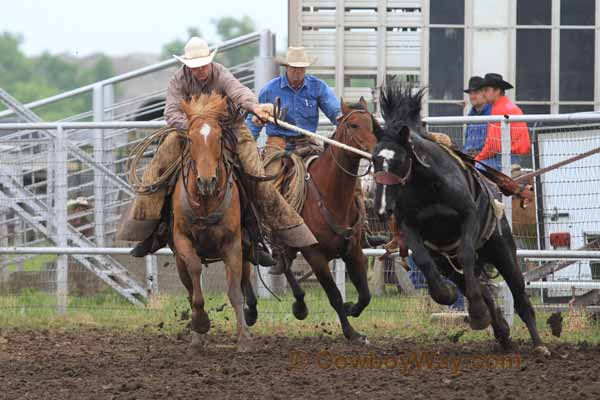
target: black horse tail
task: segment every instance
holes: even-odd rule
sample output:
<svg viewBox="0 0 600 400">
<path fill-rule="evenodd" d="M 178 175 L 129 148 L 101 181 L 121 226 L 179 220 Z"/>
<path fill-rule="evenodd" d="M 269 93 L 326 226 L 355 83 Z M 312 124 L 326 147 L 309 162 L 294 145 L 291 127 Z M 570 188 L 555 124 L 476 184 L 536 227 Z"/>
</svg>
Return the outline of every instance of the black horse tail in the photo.
<svg viewBox="0 0 600 400">
<path fill-rule="evenodd" d="M 381 88 L 380 92 L 381 112 L 386 124 L 393 124 L 406 125 L 410 127 L 418 127 L 421 123 L 421 116 L 420 118 L 422 99 L 426 91 L 426 87 L 422 88 L 415 93 L 413 84 L 404 84 L 396 79 L 388 81 L 385 86 Z"/>
</svg>

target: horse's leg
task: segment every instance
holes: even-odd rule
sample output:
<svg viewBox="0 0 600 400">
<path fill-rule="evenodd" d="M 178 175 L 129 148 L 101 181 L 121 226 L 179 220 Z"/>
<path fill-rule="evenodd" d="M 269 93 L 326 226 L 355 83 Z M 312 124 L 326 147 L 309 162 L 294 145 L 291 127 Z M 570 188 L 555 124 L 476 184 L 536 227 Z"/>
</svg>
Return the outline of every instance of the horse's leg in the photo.
<svg viewBox="0 0 600 400">
<path fill-rule="evenodd" d="M 346 314 L 357 318 L 368 305 L 370 303 L 371 297 L 370 291 L 368 286 L 367 273 L 367 269 L 368 261 L 361 248 L 358 241 L 350 250 L 349 254 L 342 258 L 346 265 L 346 269 L 350 279 L 358 292 L 358 302 L 356 303 L 346 302 L 344 305 Z"/>
<path fill-rule="evenodd" d="M 505 280 L 513 295 L 515 308 L 519 316 L 525 323 L 530 333 L 535 351 L 545 355 L 550 354 L 548 350 L 543 344 L 538 332 L 536 324 L 535 312 L 528 296 L 525 291 L 525 286 L 523 276 L 519 268 L 516 255 L 516 246 L 505 217 L 501 221 L 502 236 L 496 231 L 481 251 L 485 256 L 496 268 Z"/>
<path fill-rule="evenodd" d="M 427 282 L 428 291 L 433 300 L 442 305 L 450 305 L 456 302 L 458 297 L 458 293 L 455 287 L 445 282 L 444 281 L 433 259 L 423 244 L 423 240 L 419 233 L 404 223 L 401 229 L 405 234 L 407 247 L 412 250 L 412 257 L 416 265 L 422 272 Z"/>
<path fill-rule="evenodd" d="M 238 351 L 242 352 L 250 350 L 250 335 L 246 321 L 243 308 L 244 304 L 244 298 L 242 290 L 243 261 L 242 252 L 241 237 L 235 240 L 230 248 L 224 250 L 223 260 L 225 265 L 228 285 L 228 295 L 231 305 L 235 312 L 237 321 Z"/>
<path fill-rule="evenodd" d="M 249 262 L 243 262 L 242 288 L 246 301 L 247 308 L 244 309 L 244 313 L 246 322 L 248 326 L 252 326 L 256 323 L 258 314 L 257 309 L 257 299 L 253 289 L 252 284 L 250 278 L 251 270 L 251 266 Z"/>
<path fill-rule="evenodd" d="M 344 336 L 348 339 L 354 341 L 367 342 L 366 337 L 355 331 L 348 320 L 344 307 L 342 296 L 336 285 L 335 281 L 330 271 L 327 258 L 313 246 L 309 247 L 305 247 L 301 249 L 303 255 L 309 264 L 327 295 L 330 303 L 338 315 Z"/>
<path fill-rule="evenodd" d="M 204 334 L 208 332 L 211 324 L 208 316 L 204 309 L 204 299 L 202 294 L 200 282 L 202 269 L 202 264 L 201 260 L 196 253 L 190 240 L 184 236 L 175 234 L 174 241 L 175 247 L 178 251 L 178 270 L 182 264 L 185 267 L 191 282 L 192 290 L 190 302 L 192 311 L 192 319 L 191 323 L 192 335 L 192 342 L 191 344 L 193 348 L 199 348 L 203 346 L 203 342 L 200 334 Z M 187 287 L 186 280 L 182 280 Z M 180 276 L 184 274 L 180 273 Z"/>
<path fill-rule="evenodd" d="M 296 319 L 303 320 L 308 316 L 308 309 L 304 299 L 305 293 L 293 273 L 292 269 L 292 265 L 295 258 L 296 249 L 287 249 L 281 256 L 286 264 L 285 265 L 284 272 L 286 279 L 289 284 L 295 299 L 292 308 L 293 313 Z"/>
<path fill-rule="evenodd" d="M 501 310 L 495 306 L 495 303 L 490 288 L 486 285 L 480 282 L 483 298 L 491 314 L 491 322 L 495 338 L 504 350 L 510 349 L 510 329 L 502 314 Z M 452 280 L 459 289 L 461 293 L 465 294 L 465 283 L 464 276 L 454 272 L 448 261 L 441 257 L 435 261 L 440 265 L 444 265 L 447 270 L 451 272 L 449 279 Z"/>
<path fill-rule="evenodd" d="M 469 210 L 465 216 L 462 227 L 462 233 L 457 254 L 457 261 L 462 268 L 464 273 L 465 285 L 465 295 L 468 299 L 468 309 L 471 329 L 482 330 L 489 326 L 491 321 L 491 317 L 488 308 L 483 299 L 481 287 L 479 280 L 475 274 L 475 242 L 479 234 L 479 229 L 478 214 L 473 210 Z"/>
</svg>

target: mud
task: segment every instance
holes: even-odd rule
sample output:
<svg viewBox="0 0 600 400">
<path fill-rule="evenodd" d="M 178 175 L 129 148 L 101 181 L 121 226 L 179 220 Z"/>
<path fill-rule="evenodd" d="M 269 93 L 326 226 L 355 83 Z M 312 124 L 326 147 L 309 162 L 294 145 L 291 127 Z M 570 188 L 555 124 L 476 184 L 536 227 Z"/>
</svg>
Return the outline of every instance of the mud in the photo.
<svg viewBox="0 0 600 400">
<path fill-rule="evenodd" d="M 7 399 L 228 399 L 329 399 L 350 398 L 373 399 L 596 399 L 600 398 L 600 347 L 585 344 L 562 344 L 551 346 L 552 355 L 548 358 L 532 354 L 529 343 L 516 343 L 513 353 L 504 354 L 497 351 L 491 342 L 465 343 L 457 342 L 416 343 L 390 339 L 376 339 L 369 345 L 354 345 L 341 338 L 314 337 L 293 339 L 285 337 L 254 337 L 254 352 L 237 353 L 232 335 L 216 332 L 208 336 L 203 350 L 194 353 L 189 347 L 190 337 L 184 333 L 169 335 L 149 331 L 128 333 L 99 329 L 83 329 L 76 331 L 59 332 L 54 331 L 3 330 L 0 334 L 0 399 Z"/>
</svg>

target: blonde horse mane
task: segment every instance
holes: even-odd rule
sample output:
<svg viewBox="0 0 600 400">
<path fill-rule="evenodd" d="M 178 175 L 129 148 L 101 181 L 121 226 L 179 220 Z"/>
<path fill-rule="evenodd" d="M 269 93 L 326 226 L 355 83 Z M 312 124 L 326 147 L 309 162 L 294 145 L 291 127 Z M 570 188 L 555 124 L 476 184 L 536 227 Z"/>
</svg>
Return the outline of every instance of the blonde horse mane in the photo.
<svg viewBox="0 0 600 400">
<path fill-rule="evenodd" d="M 227 98 L 213 91 L 211 94 L 202 94 L 198 96 L 194 96 L 189 102 L 182 101 L 181 106 L 191 124 L 192 120 L 199 119 L 206 120 L 217 123 L 221 121 L 228 116 L 229 112 L 227 104 Z"/>
</svg>

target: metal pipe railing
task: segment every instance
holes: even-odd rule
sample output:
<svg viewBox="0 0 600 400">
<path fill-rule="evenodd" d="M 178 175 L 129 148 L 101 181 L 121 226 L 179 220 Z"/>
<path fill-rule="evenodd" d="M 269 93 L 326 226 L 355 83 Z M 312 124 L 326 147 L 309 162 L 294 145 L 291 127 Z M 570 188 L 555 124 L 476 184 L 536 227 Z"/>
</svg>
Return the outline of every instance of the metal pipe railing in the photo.
<svg viewBox="0 0 600 400">
<path fill-rule="evenodd" d="M 0 247 L 0 254 L 57 254 L 80 255 L 92 255 L 105 254 L 109 255 L 120 254 L 128 254 L 133 248 L 121 247 Z M 546 260 L 551 259 L 595 259 L 600 260 L 600 251 L 578 251 L 548 250 L 519 250 L 517 252 L 517 256 L 527 259 L 542 259 Z M 381 256 L 387 252 L 382 249 L 364 249 L 363 252 L 366 256 Z M 172 255 L 171 249 L 164 248 L 153 254 L 156 255 Z M 397 256 L 397 253 L 393 253 L 392 256 Z"/>
<path fill-rule="evenodd" d="M 165 69 L 173 66 L 178 65 L 179 61 L 175 59 L 170 59 L 148 66 L 144 67 L 97 82 L 87 85 L 43 99 L 38 100 L 25 104 L 25 107 L 31 109 L 54 103 L 58 101 L 92 91 L 95 85 L 101 85 L 103 86 L 117 83 L 134 78 Z M 259 41 L 262 32 L 255 32 L 226 41 L 217 45 L 211 46 L 211 50 L 217 47 L 222 51 Z M 0 111 L 0 118 L 15 114 L 13 110 Z"/>
</svg>

